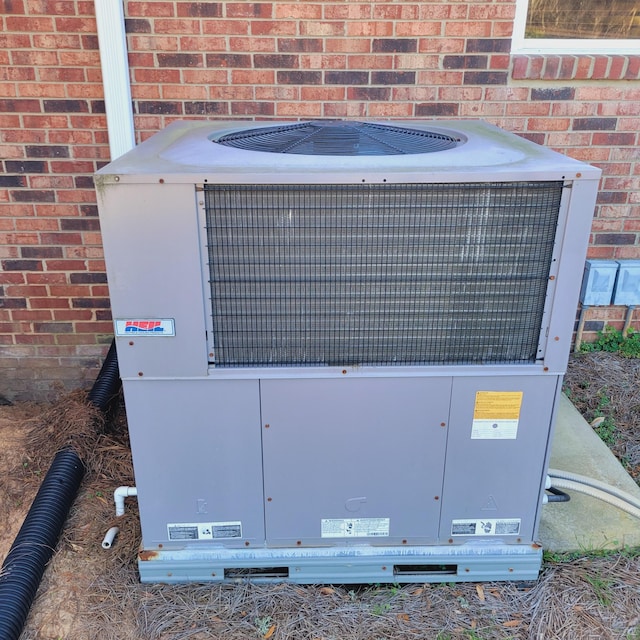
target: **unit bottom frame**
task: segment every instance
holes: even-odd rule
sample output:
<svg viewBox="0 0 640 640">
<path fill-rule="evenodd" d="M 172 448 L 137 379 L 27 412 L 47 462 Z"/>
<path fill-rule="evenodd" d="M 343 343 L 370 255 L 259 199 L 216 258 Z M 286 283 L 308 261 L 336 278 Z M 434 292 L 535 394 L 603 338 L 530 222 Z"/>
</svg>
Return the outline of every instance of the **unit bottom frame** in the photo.
<svg viewBox="0 0 640 640">
<path fill-rule="evenodd" d="M 486 543 L 478 541 L 454 546 L 435 545 L 431 546 L 405 547 L 340 546 L 328 548 L 229 549 L 207 548 L 172 550 L 140 550 L 138 564 L 141 581 L 151 583 L 215 582 L 235 582 L 248 580 L 262 583 L 287 582 L 304 584 L 425 583 L 493 581 L 497 580 L 528 581 L 537 579 L 542 563 L 542 547 L 537 543 L 521 544 Z"/>
</svg>

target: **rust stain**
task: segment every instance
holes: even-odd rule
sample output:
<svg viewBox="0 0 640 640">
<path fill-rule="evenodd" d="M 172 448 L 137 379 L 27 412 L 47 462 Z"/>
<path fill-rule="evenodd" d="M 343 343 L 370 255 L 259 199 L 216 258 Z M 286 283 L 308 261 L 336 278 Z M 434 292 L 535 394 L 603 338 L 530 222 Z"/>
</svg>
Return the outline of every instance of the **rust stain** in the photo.
<svg viewBox="0 0 640 640">
<path fill-rule="evenodd" d="M 141 550 L 138 555 L 139 559 L 142 561 L 148 561 L 156 559 L 159 555 L 158 552 L 149 550 Z"/>
</svg>

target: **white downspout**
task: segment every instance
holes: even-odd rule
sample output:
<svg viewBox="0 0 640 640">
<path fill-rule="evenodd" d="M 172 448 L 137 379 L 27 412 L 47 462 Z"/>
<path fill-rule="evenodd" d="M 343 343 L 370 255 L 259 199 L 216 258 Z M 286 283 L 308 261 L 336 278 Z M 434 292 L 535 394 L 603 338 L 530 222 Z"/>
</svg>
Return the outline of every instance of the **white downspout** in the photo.
<svg viewBox="0 0 640 640">
<path fill-rule="evenodd" d="M 100 56 L 104 90 L 105 104 L 111 160 L 114 160 L 135 147 L 135 138 L 125 26 L 123 0 L 95 0 L 95 8 Z"/>
</svg>

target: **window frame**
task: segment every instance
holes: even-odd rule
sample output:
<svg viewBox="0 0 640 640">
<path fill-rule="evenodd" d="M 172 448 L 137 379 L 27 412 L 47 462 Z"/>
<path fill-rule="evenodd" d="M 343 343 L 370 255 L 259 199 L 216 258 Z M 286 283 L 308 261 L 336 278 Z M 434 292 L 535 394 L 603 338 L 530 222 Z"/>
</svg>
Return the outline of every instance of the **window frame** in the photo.
<svg viewBox="0 0 640 640">
<path fill-rule="evenodd" d="M 640 55 L 640 39 L 572 39 L 550 38 L 525 38 L 525 31 L 529 0 L 516 0 L 516 9 L 512 42 L 512 53 L 535 54 L 623 54 Z"/>
</svg>

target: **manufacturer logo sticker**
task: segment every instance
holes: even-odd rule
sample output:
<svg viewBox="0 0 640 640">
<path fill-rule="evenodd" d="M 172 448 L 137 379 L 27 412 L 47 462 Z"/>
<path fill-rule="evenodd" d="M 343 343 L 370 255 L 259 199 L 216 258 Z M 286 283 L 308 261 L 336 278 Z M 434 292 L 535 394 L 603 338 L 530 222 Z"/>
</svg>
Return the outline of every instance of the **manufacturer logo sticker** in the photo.
<svg viewBox="0 0 640 640">
<path fill-rule="evenodd" d="M 140 336 L 175 336 L 175 327 L 173 319 L 117 319 L 115 322 L 116 336 L 129 336 L 134 334 Z"/>
</svg>

